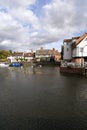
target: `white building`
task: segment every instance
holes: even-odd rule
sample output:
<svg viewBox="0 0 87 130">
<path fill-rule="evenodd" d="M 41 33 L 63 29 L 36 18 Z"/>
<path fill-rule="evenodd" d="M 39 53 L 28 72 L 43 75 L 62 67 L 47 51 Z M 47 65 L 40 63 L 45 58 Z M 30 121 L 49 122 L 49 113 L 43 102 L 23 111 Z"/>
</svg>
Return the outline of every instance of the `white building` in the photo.
<svg viewBox="0 0 87 130">
<path fill-rule="evenodd" d="M 87 57 L 87 34 L 85 32 L 85 34 L 78 38 L 74 44 L 73 46 L 72 57 L 83 57 L 83 58 Z"/>
<path fill-rule="evenodd" d="M 14 56 L 7 57 L 8 60 L 9 58 L 11 62 L 17 62 L 20 61 L 18 62 L 23 61 L 28 61 L 29 62 L 33 60 L 34 58 L 34 53 L 32 52 L 22 53 L 24 52 L 16 52 L 12 55 Z"/>
<path fill-rule="evenodd" d="M 72 49 L 72 45 L 71 47 L 72 43 L 72 39 L 65 39 L 63 43 L 63 50 L 64 48 L 63 53 L 63 59 L 69 61 L 72 59 L 72 54 L 71 56 L 72 52 L 71 53 Z"/>
<path fill-rule="evenodd" d="M 51 51 L 48 49 L 43 49 L 42 47 L 38 50 L 36 50 L 35 56 L 36 60 L 37 58 L 39 62 L 41 58 L 45 59 L 50 60 L 50 59 L 52 55 L 51 56 Z"/>
<path fill-rule="evenodd" d="M 72 61 L 78 63 L 87 62 L 87 33 L 83 34 L 82 36 L 78 37 L 74 37 L 71 39 L 65 39 L 63 43 L 63 60 L 68 61 Z"/>
<path fill-rule="evenodd" d="M 13 62 L 17 62 L 16 58 L 12 56 L 6 58 L 9 59 L 11 63 Z"/>
</svg>

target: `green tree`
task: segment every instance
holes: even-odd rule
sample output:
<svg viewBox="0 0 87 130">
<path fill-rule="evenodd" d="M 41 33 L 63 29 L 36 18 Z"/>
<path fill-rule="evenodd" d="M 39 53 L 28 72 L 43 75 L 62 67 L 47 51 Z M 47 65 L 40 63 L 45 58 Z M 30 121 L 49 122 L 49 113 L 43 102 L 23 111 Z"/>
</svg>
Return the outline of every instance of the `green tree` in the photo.
<svg viewBox="0 0 87 130">
<path fill-rule="evenodd" d="M 13 54 L 12 50 L 9 50 L 10 54 L 13 55 Z"/>
<path fill-rule="evenodd" d="M 0 59 L 5 59 L 9 56 L 11 55 L 9 51 L 5 50 L 1 50 L 0 53 Z"/>
</svg>

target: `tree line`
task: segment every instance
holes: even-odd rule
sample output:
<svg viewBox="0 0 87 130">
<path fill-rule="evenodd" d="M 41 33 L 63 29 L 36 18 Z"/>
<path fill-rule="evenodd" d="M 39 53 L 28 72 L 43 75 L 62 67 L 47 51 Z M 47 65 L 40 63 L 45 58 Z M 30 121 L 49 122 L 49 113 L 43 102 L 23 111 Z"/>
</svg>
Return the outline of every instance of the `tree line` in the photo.
<svg viewBox="0 0 87 130">
<path fill-rule="evenodd" d="M 0 59 L 5 59 L 9 56 L 12 55 L 12 51 L 10 49 L 9 51 L 5 50 L 0 50 Z"/>
</svg>

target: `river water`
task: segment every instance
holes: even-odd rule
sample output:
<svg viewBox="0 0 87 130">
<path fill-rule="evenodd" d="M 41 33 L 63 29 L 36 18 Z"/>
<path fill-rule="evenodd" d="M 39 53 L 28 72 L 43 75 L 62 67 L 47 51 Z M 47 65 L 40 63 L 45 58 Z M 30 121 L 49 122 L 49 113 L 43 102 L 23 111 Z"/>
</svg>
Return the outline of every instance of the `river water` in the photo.
<svg viewBox="0 0 87 130">
<path fill-rule="evenodd" d="M 59 69 L 58 67 L 44 67 L 38 68 L 40 67 L 34 68 L 28 67 L 26 68 L 0 68 L 0 130 L 87 130 L 87 77 L 80 76 L 76 75 L 68 75 L 64 74 L 64 75 L 60 74 Z"/>
</svg>

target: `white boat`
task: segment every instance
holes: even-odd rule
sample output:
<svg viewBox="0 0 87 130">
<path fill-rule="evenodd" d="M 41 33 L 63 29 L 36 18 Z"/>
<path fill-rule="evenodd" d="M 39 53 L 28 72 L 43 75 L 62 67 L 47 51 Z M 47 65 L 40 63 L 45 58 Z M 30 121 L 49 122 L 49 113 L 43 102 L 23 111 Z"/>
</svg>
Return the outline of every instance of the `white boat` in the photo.
<svg viewBox="0 0 87 130">
<path fill-rule="evenodd" d="M 9 64 L 7 63 L 0 63 L 0 67 L 9 67 Z"/>
</svg>

